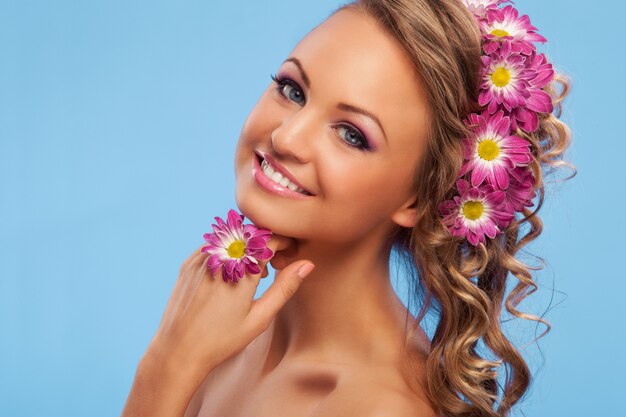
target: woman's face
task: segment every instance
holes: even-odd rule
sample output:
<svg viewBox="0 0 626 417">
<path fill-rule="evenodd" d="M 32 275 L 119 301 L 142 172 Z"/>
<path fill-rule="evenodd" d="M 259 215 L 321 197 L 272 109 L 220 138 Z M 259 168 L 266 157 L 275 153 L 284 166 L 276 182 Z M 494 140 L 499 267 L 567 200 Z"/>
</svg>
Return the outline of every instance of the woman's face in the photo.
<svg viewBox="0 0 626 417">
<path fill-rule="evenodd" d="M 410 188 L 417 162 L 426 149 L 428 114 L 426 93 L 401 45 L 379 27 L 371 17 L 349 10 L 342 10 L 329 18 L 302 39 L 276 73 L 282 85 L 273 81 L 264 92 L 243 125 L 236 151 L 235 162 L 237 204 L 242 213 L 255 224 L 285 236 L 338 243 L 354 241 L 374 230 L 387 230 L 397 223 L 410 228 L 412 211 L 409 207 L 415 199 Z M 299 184 L 315 195 L 295 197 L 277 194 L 264 188 L 252 175 L 258 151 L 264 153 L 290 172 Z M 369 113 L 371 117 L 360 112 L 357 108 Z"/>
</svg>

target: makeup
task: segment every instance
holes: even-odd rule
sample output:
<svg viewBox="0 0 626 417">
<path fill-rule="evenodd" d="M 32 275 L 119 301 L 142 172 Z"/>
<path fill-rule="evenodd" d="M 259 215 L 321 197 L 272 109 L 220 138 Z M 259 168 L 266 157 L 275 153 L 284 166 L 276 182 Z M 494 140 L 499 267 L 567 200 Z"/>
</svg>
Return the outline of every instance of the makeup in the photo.
<svg viewBox="0 0 626 417">
<path fill-rule="evenodd" d="M 259 157 L 255 152 L 253 162 L 252 174 L 256 182 L 263 188 L 271 193 L 286 197 L 300 199 L 305 199 L 313 197 L 313 195 L 307 195 L 290 189 L 270 179 L 263 171 L 259 162 Z"/>
</svg>

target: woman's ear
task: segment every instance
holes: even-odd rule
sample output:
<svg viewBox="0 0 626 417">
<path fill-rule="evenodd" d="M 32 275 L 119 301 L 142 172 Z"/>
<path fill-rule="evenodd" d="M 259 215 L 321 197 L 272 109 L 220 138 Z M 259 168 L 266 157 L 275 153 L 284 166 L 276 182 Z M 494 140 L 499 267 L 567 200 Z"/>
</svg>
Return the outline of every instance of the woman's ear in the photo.
<svg viewBox="0 0 626 417">
<path fill-rule="evenodd" d="M 392 221 L 397 224 L 404 227 L 411 228 L 414 226 L 417 220 L 417 211 L 415 207 L 417 202 L 417 195 L 412 195 L 404 202 L 402 206 L 392 213 L 391 218 Z"/>
</svg>

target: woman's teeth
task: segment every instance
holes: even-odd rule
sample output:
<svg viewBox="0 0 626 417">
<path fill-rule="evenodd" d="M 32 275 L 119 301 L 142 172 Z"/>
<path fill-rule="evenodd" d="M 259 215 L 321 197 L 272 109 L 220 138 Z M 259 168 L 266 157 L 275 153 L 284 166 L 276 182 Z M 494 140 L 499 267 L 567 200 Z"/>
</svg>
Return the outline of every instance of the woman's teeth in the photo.
<svg viewBox="0 0 626 417">
<path fill-rule="evenodd" d="M 290 190 L 298 192 L 307 195 L 311 194 L 299 187 L 293 183 L 287 178 L 280 173 L 274 170 L 264 158 L 261 164 L 261 168 L 264 174 L 270 179 L 274 182 L 279 184 L 284 187 L 289 188 Z"/>
</svg>

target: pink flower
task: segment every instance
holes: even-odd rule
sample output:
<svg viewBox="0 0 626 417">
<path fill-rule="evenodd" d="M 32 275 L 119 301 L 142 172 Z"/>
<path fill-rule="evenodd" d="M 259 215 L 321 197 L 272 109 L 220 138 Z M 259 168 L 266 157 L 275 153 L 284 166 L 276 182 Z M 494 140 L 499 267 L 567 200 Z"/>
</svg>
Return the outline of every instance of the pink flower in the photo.
<svg viewBox="0 0 626 417">
<path fill-rule="evenodd" d="M 486 54 L 493 54 L 501 45 L 503 53 L 507 51 L 529 55 L 537 49 L 532 42 L 539 42 L 543 43 L 548 40 L 536 32 L 537 28 L 531 25 L 528 15 L 519 17 L 518 12 L 514 7 L 509 5 L 502 9 L 488 10 L 486 14 L 486 19 L 481 21 L 480 23 L 484 41 L 483 48 Z"/>
<path fill-rule="evenodd" d="M 462 0 L 473 15 L 481 32 L 482 43 L 481 70 L 481 81 L 478 93 L 478 104 L 482 107 L 481 114 L 472 113 L 463 121 L 472 131 L 471 136 L 463 139 L 464 161 L 456 183 L 458 194 L 451 199 L 441 202 L 439 206 L 443 222 L 454 236 L 464 237 L 472 244 L 485 243 L 486 237 L 493 238 L 514 220 L 516 212 L 523 212 L 526 207 L 531 207 L 536 196 L 534 174 L 529 165 L 533 160 L 530 142 L 516 135 L 516 130 L 521 129 L 530 134 L 539 128 L 539 114 L 553 112 L 553 100 L 544 88 L 554 79 L 555 72 L 544 54 L 538 54 L 534 43 L 547 41 L 530 22 L 528 15 L 520 16 L 518 11 L 510 5 L 499 8 L 502 4 L 514 2 L 509 0 Z"/>
<path fill-rule="evenodd" d="M 535 182 L 535 178 L 531 170 L 527 167 L 517 167 L 509 173 L 511 180 L 509 186 L 506 190 L 506 195 L 505 204 L 507 211 L 516 212 L 521 212 L 524 208 L 533 206 L 533 200 L 536 195 L 534 188 Z"/>
<path fill-rule="evenodd" d="M 526 105 L 526 101 L 530 94 L 528 90 L 530 86 L 530 82 L 536 75 L 535 70 L 526 68 L 526 56 L 519 54 L 514 54 L 510 51 L 500 51 L 492 56 L 486 55 L 481 55 L 482 65 L 482 72 L 483 80 L 481 84 L 478 100 L 480 106 L 488 106 L 487 109 L 491 115 L 498 110 L 503 108 L 510 113 L 512 109 Z"/>
<path fill-rule="evenodd" d="M 510 0 L 464 0 L 464 2 L 467 7 L 477 18 L 481 19 L 485 18 L 489 11 L 497 11 L 501 10 L 497 7 L 501 4 L 511 2 Z"/>
<path fill-rule="evenodd" d="M 516 108 L 511 111 L 513 129 L 520 128 L 528 132 L 532 132 L 538 129 L 538 113 L 551 113 L 553 109 L 552 99 L 549 94 L 542 89 L 554 79 L 554 70 L 544 54 L 537 54 L 533 53 L 527 60 L 527 69 L 534 71 L 534 76 L 529 81 L 529 86 L 528 90 L 529 96 L 526 100 L 526 106 Z"/>
<path fill-rule="evenodd" d="M 485 243 L 485 235 L 492 239 L 505 228 L 513 218 L 514 214 L 506 210 L 505 201 L 505 192 L 501 190 L 495 190 L 490 184 L 483 184 L 478 187 L 471 187 L 470 183 L 463 179 L 458 179 L 456 184 L 459 194 L 452 199 L 441 202 L 438 208 L 443 215 L 443 222 L 448 228 L 452 235 L 466 238 L 474 247 L 480 242 Z"/>
<path fill-rule="evenodd" d="M 530 143 L 524 139 L 510 134 L 510 117 L 504 116 L 504 112 L 501 110 L 490 116 L 485 112 L 481 115 L 471 113 L 464 122 L 468 125 L 475 125 L 474 130 L 475 135 L 464 139 L 465 161 L 459 174 L 460 178 L 471 170 L 471 183 L 474 187 L 480 185 L 486 179 L 494 188 L 505 189 L 509 186 L 509 171 L 518 166 L 525 166 L 533 160 L 529 149 Z"/>
<path fill-rule="evenodd" d="M 200 250 L 204 253 L 210 253 L 207 265 L 214 277 L 222 268 L 222 277 L 225 282 L 231 281 L 237 283 L 246 273 L 257 274 L 261 272 L 258 261 L 269 259 L 273 256 L 273 251 L 266 246 L 272 234 L 270 230 L 260 229 L 251 224 L 243 225 L 244 216 L 231 209 L 228 213 L 226 223 L 220 217 L 214 217 L 218 224 L 212 226 L 215 233 L 206 233 L 202 236 L 209 243 Z"/>
</svg>

